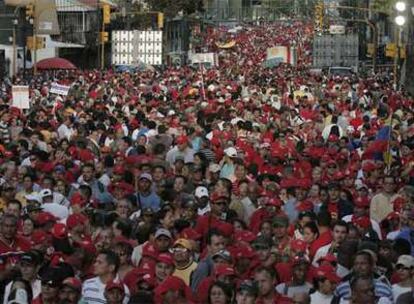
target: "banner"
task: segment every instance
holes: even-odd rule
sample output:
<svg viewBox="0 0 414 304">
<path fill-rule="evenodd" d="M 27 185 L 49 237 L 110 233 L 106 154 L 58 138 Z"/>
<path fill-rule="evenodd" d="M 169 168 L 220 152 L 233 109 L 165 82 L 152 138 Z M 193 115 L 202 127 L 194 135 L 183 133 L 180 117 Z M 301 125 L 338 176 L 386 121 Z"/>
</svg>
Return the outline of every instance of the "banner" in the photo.
<svg viewBox="0 0 414 304">
<path fill-rule="evenodd" d="M 13 98 L 12 106 L 16 107 L 20 109 L 29 109 L 30 107 L 29 88 L 28 86 L 12 86 L 12 100 Z"/>
<path fill-rule="evenodd" d="M 297 56 L 296 55 L 296 49 L 292 47 L 280 46 L 276 46 L 267 49 L 267 54 L 266 59 L 264 63 L 265 67 L 270 68 L 278 66 L 281 63 L 288 63 L 294 65 L 296 65 Z"/>
<path fill-rule="evenodd" d="M 35 13 L 36 17 L 35 20 L 37 31 L 37 35 L 59 35 L 60 33 L 59 25 L 57 15 L 57 11 L 56 7 L 55 0 L 37 0 L 34 2 L 35 6 Z"/>
<path fill-rule="evenodd" d="M 191 64 L 209 64 L 212 66 L 217 66 L 217 57 L 215 53 L 191 53 L 189 56 L 189 61 L 190 59 Z"/>
<path fill-rule="evenodd" d="M 70 88 L 70 86 L 61 85 L 57 83 L 52 83 L 51 86 L 50 93 L 61 95 L 67 96 Z"/>
<path fill-rule="evenodd" d="M 225 49 L 231 48 L 235 46 L 236 42 L 237 41 L 233 40 L 232 41 L 225 43 L 216 43 L 216 45 L 218 48 Z"/>
</svg>

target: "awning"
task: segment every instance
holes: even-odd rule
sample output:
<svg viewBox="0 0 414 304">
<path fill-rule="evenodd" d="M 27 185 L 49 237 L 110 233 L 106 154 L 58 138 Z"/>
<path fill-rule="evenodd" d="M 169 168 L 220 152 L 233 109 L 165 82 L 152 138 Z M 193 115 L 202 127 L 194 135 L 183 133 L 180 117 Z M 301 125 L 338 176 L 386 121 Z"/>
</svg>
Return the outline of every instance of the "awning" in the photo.
<svg viewBox="0 0 414 304">
<path fill-rule="evenodd" d="M 36 64 L 37 69 L 46 70 L 51 70 L 49 69 L 58 70 L 56 69 L 65 70 L 72 70 L 77 69 L 75 65 L 68 60 L 67 60 L 63 58 L 59 58 L 55 57 L 56 58 L 50 58 L 44 59 L 40 61 Z"/>
</svg>

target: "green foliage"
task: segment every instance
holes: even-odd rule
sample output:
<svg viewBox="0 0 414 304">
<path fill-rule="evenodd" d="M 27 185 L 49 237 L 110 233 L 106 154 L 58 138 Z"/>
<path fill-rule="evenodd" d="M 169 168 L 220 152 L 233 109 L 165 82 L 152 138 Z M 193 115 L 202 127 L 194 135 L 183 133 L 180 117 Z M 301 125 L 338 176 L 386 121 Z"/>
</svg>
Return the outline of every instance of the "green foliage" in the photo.
<svg viewBox="0 0 414 304">
<path fill-rule="evenodd" d="M 191 14 L 202 10 L 202 0 L 147 0 L 148 3 L 153 11 L 159 11 L 163 12 L 168 16 L 172 17 L 177 15 L 181 10 L 185 14 Z"/>
</svg>

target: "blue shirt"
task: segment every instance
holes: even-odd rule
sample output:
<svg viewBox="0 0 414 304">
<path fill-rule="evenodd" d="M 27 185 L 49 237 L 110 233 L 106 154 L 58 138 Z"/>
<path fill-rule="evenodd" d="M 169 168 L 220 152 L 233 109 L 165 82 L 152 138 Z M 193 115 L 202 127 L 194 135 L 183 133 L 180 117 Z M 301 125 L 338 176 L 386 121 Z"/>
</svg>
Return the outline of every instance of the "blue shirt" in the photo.
<svg viewBox="0 0 414 304">
<path fill-rule="evenodd" d="M 149 208 L 156 212 L 157 211 L 160 209 L 161 200 L 159 196 L 154 192 L 152 192 L 147 196 L 142 195 L 144 194 L 137 193 L 137 197 L 138 205 L 142 208 L 140 209 Z"/>
<path fill-rule="evenodd" d="M 396 238 L 397 239 L 402 239 L 406 240 L 410 243 L 411 247 L 411 255 L 414 255 L 414 229 L 406 228 L 400 232 Z"/>
</svg>

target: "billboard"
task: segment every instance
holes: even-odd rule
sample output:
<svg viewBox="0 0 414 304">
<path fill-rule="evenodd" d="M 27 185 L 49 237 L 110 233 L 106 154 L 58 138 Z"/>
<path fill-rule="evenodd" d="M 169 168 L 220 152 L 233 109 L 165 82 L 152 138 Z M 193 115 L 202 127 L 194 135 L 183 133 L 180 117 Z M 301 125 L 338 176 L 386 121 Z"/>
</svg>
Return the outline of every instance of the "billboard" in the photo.
<svg viewBox="0 0 414 304">
<path fill-rule="evenodd" d="M 162 60 L 163 44 L 162 31 L 141 31 L 136 30 L 132 31 L 112 31 L 112 64 L 117 65 L 138 65 L 143 63 L 150 65 L 162 65 Z"/>
</svg>

